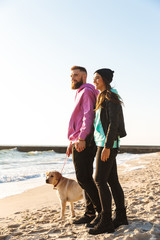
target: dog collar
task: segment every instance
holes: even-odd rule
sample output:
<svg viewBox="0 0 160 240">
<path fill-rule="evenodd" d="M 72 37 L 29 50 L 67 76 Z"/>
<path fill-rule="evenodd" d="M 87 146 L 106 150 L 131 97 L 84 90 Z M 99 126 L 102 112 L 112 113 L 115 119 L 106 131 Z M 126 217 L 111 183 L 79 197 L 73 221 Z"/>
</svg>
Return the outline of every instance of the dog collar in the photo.
<svg viewBox="0 0 160 240">
<path fill-rule="evenodd" d="M 54 188 L 56 188 L 60 181 L 62 177 L 63 176 L 61 176 L 58 181 L 54 186 Z"/>
</svg>

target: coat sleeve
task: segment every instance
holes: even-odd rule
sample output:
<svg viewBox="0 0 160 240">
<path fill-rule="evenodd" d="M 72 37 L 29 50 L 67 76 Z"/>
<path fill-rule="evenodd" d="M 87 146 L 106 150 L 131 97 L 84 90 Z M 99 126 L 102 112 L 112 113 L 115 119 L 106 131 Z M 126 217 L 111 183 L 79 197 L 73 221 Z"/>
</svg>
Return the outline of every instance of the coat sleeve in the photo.
<svg viewBox="0 0 160 240">
<path fill-rule="evenodd" d="M 112 148 L 115 140 L 116 140 L 117 136 L 119 120 L 119 118 L 120 104 L 112 103 L 114 102 L 109 101 L 107 105 L 105 111 L 106 109 L 106 113 L 108 116 L 107 115 L 108 121 L 108 126 L 105 142 L 105 147 L 108 148 Z"/>
</svg>

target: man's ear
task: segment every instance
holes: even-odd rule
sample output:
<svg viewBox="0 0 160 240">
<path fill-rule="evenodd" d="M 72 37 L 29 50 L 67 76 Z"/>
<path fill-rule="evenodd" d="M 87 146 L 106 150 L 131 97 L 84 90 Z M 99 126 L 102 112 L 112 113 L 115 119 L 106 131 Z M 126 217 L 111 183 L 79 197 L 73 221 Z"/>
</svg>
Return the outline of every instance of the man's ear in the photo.
<svg viewBox="0 0 160 240">
<path fill-rule="evenodd" d="M 88 74 L 84 73 L 82 75 L 83 83 L 86 83 L 87 75 Z"/>
</svg>

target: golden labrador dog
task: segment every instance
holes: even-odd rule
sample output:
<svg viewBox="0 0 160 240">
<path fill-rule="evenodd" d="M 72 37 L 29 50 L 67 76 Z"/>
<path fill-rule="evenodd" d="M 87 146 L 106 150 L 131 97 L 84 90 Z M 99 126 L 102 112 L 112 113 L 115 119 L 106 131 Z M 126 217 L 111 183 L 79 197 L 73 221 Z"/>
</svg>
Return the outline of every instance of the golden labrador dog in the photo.
<svg viewBox="0 0 160 240">
<path fill-rule="evenodd" d="M 70 206 L 72 217 L 76 216 L 75 215 L 74 207 L 73 202 L 75 202 L 83 198 L 83 191 L 79 184 L 75 181 L 75 180 L 63 177 L 60 172 L 55 171 L 51 171 L 53 172 L 47 172 L 46 175 L 46 183 L 51 184 L 55 187 L 54 188 L 58 190 L 58 194 L 60 199 L 61 205 L 61 219 L 64 219 L 64 215 L 66 207 L 66 203 L 69 202 L 70 202 Z"/>
</svg>

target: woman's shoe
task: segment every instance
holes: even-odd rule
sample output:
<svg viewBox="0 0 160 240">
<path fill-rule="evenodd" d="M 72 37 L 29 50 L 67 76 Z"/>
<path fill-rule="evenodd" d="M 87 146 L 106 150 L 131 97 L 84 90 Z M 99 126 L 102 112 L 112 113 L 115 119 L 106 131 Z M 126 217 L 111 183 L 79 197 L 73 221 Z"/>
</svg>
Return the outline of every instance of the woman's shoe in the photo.
<svg viewBox="0 0 160 240">
<path fill-rule="evenodd" d="M 113 223 L 111 219 L 104 217 L 103 214 L 99 222 L 95 227 L 90 229 L 89 232 L 89 234 L 96 235 L 103 233 L 113 233 L 115 231 Z"/>
<path fill-rule="evenodd" d="M 121 208 L 123 209 L 116 209 L 116 216 L 114 220 L 113 221 L 114 227 L 115 229 L 122 225 L 128 225 L 128 222 L 126 214 L 126 208 Z"/>
</svg>

